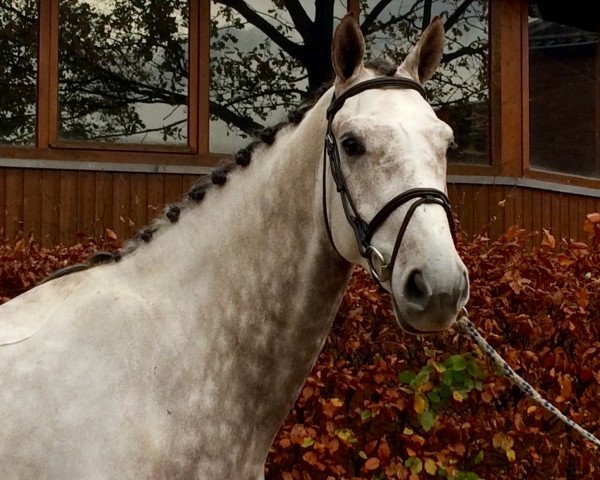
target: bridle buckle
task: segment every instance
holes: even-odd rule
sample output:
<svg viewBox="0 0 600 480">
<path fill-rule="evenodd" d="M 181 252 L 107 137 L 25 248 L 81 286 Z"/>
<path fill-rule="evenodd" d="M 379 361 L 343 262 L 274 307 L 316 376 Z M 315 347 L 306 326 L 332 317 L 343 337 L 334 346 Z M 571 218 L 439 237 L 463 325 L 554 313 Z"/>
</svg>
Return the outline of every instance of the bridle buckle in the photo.
<svg viewBox="0 0 600 480">
<path fill-rule="evenodd" d="M 378 283 L 384 283 L 390 280 L 391 275 L 389 263 L 386 263 L 384 258 L 382 254 L 373 246 L 369 245 L 366 250 L 366 256 L 369 266 L 371 274 Z"/>
</svg>

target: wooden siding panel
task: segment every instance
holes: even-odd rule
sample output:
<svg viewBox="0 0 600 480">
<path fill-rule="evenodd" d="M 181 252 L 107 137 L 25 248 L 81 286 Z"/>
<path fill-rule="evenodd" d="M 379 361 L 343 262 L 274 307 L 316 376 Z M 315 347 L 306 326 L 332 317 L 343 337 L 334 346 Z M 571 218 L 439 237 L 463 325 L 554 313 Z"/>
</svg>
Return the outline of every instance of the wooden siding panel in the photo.
<svg viewBox="0 0 600 480">
<path fill-rule="evenodd" d="M 587 202 L 585 197 L 577 197 L 577 206 L 578 230 L 578 234 L 576 238 L 584 238 L 584 234 L 583 227 L 587 214 Z"/>
<path fill-rule="evenodd" d="M 165 175 L 148 175 L 147 196 L 148 194 L 147 216 L 149 221 L 158 217 L 161 215 L 165 204 Z"/>
<path fill-rule="evenodd" d="M 463 185 L 460 191 L 461 196 L 460 200 L 462 205 L 461 205 L 459 221 L 462 231 L 472 236 L 474 229 L 474 194 L 475 188 L 471 185 Z"/>
<path fill-rule="evenodd" d="M 476 234 L 484 233 L 489 231 L 488 225 L 490 221 L 489 202 L 487 187 L 479 186 L 474 186 L 474 228 L 473 233 Z"/>
<path fill-rule="evenodd" d="M 512 225 L 523 226 L 524 213 L 524 209 L 523 198 L 524 190 L 520 188 L 512 188 L 510 195 L 512 199 L 513 211 Z"/>
<path fill-rule="evenodd" d="M 130 174 L 124 173 L 117 173 L 113 175 L 113 215 L 112 221 L 113 229 L 119 239 L 124 240 L 131 237 L 131 232 L 132 222 L 130 218 Z"/>
<path fill-rule="evenodd" d="M 78 232 L 87 235 L 102 235 L 106 228 L 112 228 L 122 241 L 132 237 L 135 231 L 162 214 L 164 204 L 179 201 L 197 179 L 197 175 L 87 172 L 6 168 L 0 170 L 0 227 L 11 237 L 21 232 L 32 232 L 45 245 L 76 241 Z M 458 184 L 449 186 L 449 194 L 461 230 L 469 237 L 483 232 L 495 239 L 514 224 L 533 232 L 546 228 L 559 240 L 562 236 L 587 241 L 582 225 L 588 213 L 600 211 L 600 200 L 571 194 L 516 187 Z"/>
<path fill-rule="evenodd" d="M 561 195 L 561 197 L 559 200 L 559 209 L 560 225 L 561 237 L 567 239 L 571 237 L 570 229 L 569 210 L 569 195 Z"/>
<path fill-rule="evenodd" d="M 24 172 L 23 187 L 23 232 L 27 235 L 33 235 L 34 238 L 39 240 L 41 236 L 41 172 L 38 170 L 29 170 Z"/>
<path fill-rule="evenodd" d="M 95 172 L 95 179 L 94 225 L 94 235 L 104 235 L 106 227 L 114 231 L 113 206 L 113 174 L 105 172 Z"/>
<path fill-rule="evenodd" d="M 535 230 L 533 223 L 533 191 L 529 189 L 522 189 L 522 215 L 520 224 L 522 228 L 523 228 L 530 232 Z"/>
<path fill-rule="evenodd" d="M 506 226 L 505 219 L 506 221 L 505 209 L 506 201 L 505 190 L 503 186 L 494 186 L 489 189 L 489 208 L 491 225 L 490 223 L 490 233 L 491 237 L 496 238 L 503 234 L 506 230 Z"/>
<path fill-rule="evenodd" d="M 574 239 L 579 238 L 579 231 L 581 227 L 583 220 L 579 218 L 578 201 L 578 197 L 569 196 L 569 227 L 570 237 Z"/>
<path fill-rule="evenodd" d="M 517 189 L 515 188 L 505 187 L 504 190 L 504 207 L 503 207 L 505 216 L 504 225 L 504 232 L 509 227 L 513 226 L 517 223 L 516 218 L 516 213 L 517 207 L 516 205 L 517 197 L 516 193 Z"/>
<path fill-rule="evenodd" d="M 23 231 L 23 202 L 24 170 L 13 168 L 8 168 L 5 174 L 5 209 L 6 213 L 5 224 L 5 229 L 6 235 L 9 239 L 13 239 L 17 233 Z"/>
<path fill-rule="evenodd" d="M 594 199 L 592 198 L 587 198 L 586 201 L 586 212 L 587 214 L 592 213 L 594 213 L 598 211 L 596 208 L 596 203 Z"/>
<path fill-rule="evenodd" d="M 76 228 L 77 234 L 91 234 L 94 230 L 95 206 L 95 176 L 94 172 L 78 172 L 77 185 L 77 223 Z"/>
<path fill-rule="evenodd" d="M 139 230 L 148 224 L 147 208 L 148 202 L 148 183 L 147 174 L 141 174 L 131 174 L 130 180 L 131 184 L 130 191 L 130 217 L 133 223 L 133 230 Z"/>
<path fill-rule="evenodd" d="M 166 174 L 164 183 L 165 195 L 165 203 L 171 203 L 179 201 L 180 198 L 183 192 L 182 175 L 176 174 Z"/>
<path fill-rule="evenodd" d="M 75 241 L 77 232 L 77 208 L 78 204 L 77 187 L 77 172 L 67 171 L 60 171 L 60 178 L 59 209 L 60 207 L 59 224 L 60 231 L 59 238 L 59 242 L 64 242 L 71 243 Z"/>
<path fill-rule="evenodd" d="M 187 194 L 191 188 L 201 177 L 197 175 L 182 175 L 182 194 Z"/>
<path fill-rule="evenodd" d="M 41 194 L 42 198 L 41 211 L 41 240 L 44 245 L 49 245 L 56 242 L 59 238 L 60 230 L 59 224 L 60 220 L 60 172 L 55 170 L 45 170 L 41 172 Z"/>
<path fill-rule="evenodd" d="M 5 233 L 6 208 L 6 202 L 5 204 L 6 194 L 6 185 L 5 180 L 6 174 L 5 169 L 0 169 L 0 240 L 2 239 Z"/>
<path fill-rule="evenodd" d="M 550 194 L 551 202 L 551 220 L 548 228 L 552 233 L 555 237 L 557 241 L 562 237 L 562 229 L 560 213 L 562 194 Z"/>
<path fill-rule="evenodd" d="M 542 196 L 542 192 L 538 190 L 532 190 L 532 201 L 531 205 L 532 215 L 532 223 L 531 232 L 541 232 L 543 220 L 542 207 L 543 200 Z"/>
</svg>

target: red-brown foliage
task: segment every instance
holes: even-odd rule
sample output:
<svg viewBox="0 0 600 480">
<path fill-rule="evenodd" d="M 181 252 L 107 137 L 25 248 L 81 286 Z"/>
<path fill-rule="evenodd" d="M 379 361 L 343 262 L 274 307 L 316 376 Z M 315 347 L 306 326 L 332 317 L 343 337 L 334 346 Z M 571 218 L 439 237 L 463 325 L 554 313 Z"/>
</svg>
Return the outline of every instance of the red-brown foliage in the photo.
<svg viewBox="0 0 600 480">
<path fill-rule="evenodd" d="M 534 404 L 504 378 L 496 376 L 484 357 L 477 357 L 487 374 L 479 390 L 455 396 L 426 433 L 419 421 L 425 395 L 434 387 L 436 371 L 418 392 L 399 382 L 398 374 L 407 370 L 417 372 L 428 363 L 436 368 L 449 356 L 477 350 L 469 340 L 452 331 L 441 337 L 411 337 L 398 331 L 387 299 L 361 269 L 355 272 L 327 342 L 295 405 L 275 439 L 267 463 L 266 478 L 288 480 L 473 478 L 496 479 L 600 479 L 600 458 L 595 448 Z M 511 366 L 567 415 L 598 436 L 600 424 L 600 214 L 590 214 L 584 224 L 591 240 L 586 244 L 556 239 L 544 231 L 540 247 L 531 248 L 527 234 L 515 226 L 496 242 L 484 237 L 459 242 L 459 252 L 470 270 L 471 283 L 470 319 Z M 23 291 L 56 268 L 82 260 L 97 248 L 106 248 L 103 241 L 82 238 L 82 244 L 45 249 L 30 241 L 0 246 L 0 302 Z"/>
</svg>

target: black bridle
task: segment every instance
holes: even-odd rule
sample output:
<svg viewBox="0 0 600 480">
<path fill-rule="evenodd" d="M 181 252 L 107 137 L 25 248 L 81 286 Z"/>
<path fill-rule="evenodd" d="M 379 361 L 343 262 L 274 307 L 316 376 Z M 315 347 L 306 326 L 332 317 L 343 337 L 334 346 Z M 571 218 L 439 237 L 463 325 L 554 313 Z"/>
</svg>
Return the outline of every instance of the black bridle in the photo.
<svg viewBox="0 0 600 480">
<path fill-rule="evenodd" d="M 417 208 L 424 204 L 437 204 L 443 207 L 447 216 L 453 238 L 455 237 L 454 223 L 450 203 L 445 193 L 437 189 L 431 188 L 414 188 L 401 193 L 385 204 L 369 222 L 362 219 L 352 198 L 342 171 L 339 153 L 335 137 L 332 130 L 332 122 L 335 115 L 342 107 L 347 99 L 366 90 L 392 88 L 411 89 L 416 90 L 425 98 L 424 88 L 418 83 L 408 78 L 390 77 L 378 77 L 354 85 L 337 97 L 334 96 L 327 112 L 328 123 L 325 144 L 323 171 L 323 206 L 326 229 L 330 241 L 335 250 L 339 252 L 334 242 L 327 212 L 326 195 L 327 165 L 326 158 L 329 157 L 331 171 L 338 193 L 340 194 L 345 215 L 355 234 L 361 256 L 367 259 L 370 268 L 371 274 L 379 284 L 386 282 L 391 279 L 392 270 L 403 238 L 411 218 Z M 383 256 L 371 243 L 372 237 L 378 229 L 396 209 L 411 200 L 415 200 L 410 206 L 402 223 L 396 239 L 390 259 L 386 262 Z"/>
</svg>

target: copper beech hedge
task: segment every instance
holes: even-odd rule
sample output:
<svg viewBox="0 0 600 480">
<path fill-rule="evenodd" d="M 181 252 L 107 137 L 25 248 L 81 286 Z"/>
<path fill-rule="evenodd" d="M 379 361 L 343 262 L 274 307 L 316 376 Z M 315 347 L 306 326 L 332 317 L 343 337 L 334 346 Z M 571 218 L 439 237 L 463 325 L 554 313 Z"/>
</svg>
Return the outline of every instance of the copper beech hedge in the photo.
<svg viewBox="0 0 600 480">
<path fill-rule="evenodd" d="M 468 339 L 451 330 L 440 337 L 411 337 L 400 332 L 395 324 L 387 295 L 380 292 L 363 270 L 356 270 L 323 350 L 296 403 L 274 441 L 266 465 L 266 478 L 283 480 L 382 479 L 596 479 L 600 478 L 600 452 L 528 399 L 496 371 Z M 471 297 L 468 307 L 471 320 L 508 363 L 558 408 L 593 433 L 600 436 L 600 214 L 591 214 L 583 221 L 590 240 L 586 243 L 554 238 L 549 231 L 534 234 L 540 241 L 531 242 L 533 235 L 513 226 L 498 241 L 481 236 L 468 241 L 459 238 L 458 249 L 470 271 Z M 53 270 L 82 260 L 98 249 L 115 249 L 119 242 L 110 230 L 105 239 L 82 238 L 78 245 L 43 248 L 31 238 L 0 245 L 0 303 L 30 288 Z M 451 394 L 437 404 L 442 387 Z"/>
</svg>

